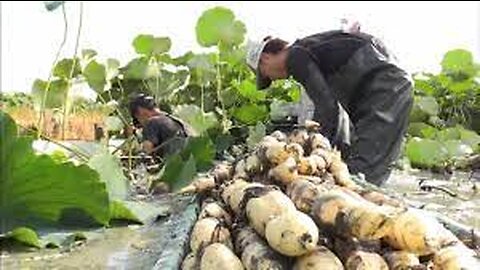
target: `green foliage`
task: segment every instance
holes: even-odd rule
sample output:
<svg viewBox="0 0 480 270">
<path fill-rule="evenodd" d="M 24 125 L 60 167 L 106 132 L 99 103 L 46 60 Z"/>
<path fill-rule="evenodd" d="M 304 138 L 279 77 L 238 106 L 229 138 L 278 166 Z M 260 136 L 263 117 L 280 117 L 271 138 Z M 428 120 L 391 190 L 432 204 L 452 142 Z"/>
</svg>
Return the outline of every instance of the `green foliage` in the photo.
<svg viewBox="0 0 480 270">
<path fill-rule="evenodd" d="M 128 192 L 128 186 L 127 179 L 123 172 L 120 162 L 118 158 L 112 155 L 105 149 L 104 149 L 93 156 L 89 159 L 88 166 L 94 170 L 99 174 L 100 178 L 106 185 L 109 196 L 109 198 L 123 200 L 127 198 Z"/>
<path fill-rule="evenodd" d="M 18 227 L 7 233 L 5 236 L 6 239 L 10 239 L 22 244 L 28 246 L 39 248 L 41 247 L 41 244 L 37 234 L 35 231 L 29 228 L 25 227 Z"/>
<path fill-rule="evenodd" d="M 252 102 L 262 101 L 266 99 L 266 93 L 261 91 L 258 91 L 256 87 L 255 83 L 249 80 L 245 80 L 239 84 L 238 87 L 238 91 L 241 96 Z"/>
<path fill-rule="evenodd" d="M 145 217 L 153 214 L 151 207 L 149 205 L 131 201 L 127 201 L 128 195 L 128 180 L 123 172 L 122 166 L 118 157 L 112 155 L 105 149 L 103 149 L 91 157 L 88 163 L 88 165 L 98 173 L 102 182 L 105 182 L 110 200 L 110 221 L 115 220 L 129 221 L 137 223 L 145 223 Z"/>
<path fill-rule="evenodd" d="M 149 202 L 127 200 L 121 202 L 117 201 L 113 201 L 111 205 L 111 213 L 110 211 L 111 220 L 120 221 L 126 221 L 124 220 L 132 221 L 139 224 L 148 224 L 154 221 L 157 217 L 161 215 L 165 215 L 168 210 L 168 207 L 164 207 L 161 205 Z"/>
<path fill-rule="evenodd" d="M 452 50 L 446 53 L 441 63 L 442 68 L 443 72 L 444 72 L 453 76 L 458 76 L 471 77 L 476 75 L 476 68 L 473 61 L 473 57 L 472 53 L 466 50 L 460 49 L 455 49 L 457 50 Z"/>
<path fill-rule="evenodd" d="M 133 42 L 133 46 L 138 54 L 141 54 L 146 56 L 150 56 L 156 54 L 160 54 L 165 53 L 169 51 L 171 47 L 171 42 L 170 38 L 166 37 L 155 37 L 152 35 L 147 35 L 141 34 L 136 37 Z"/>
<path fill-rule="evenodd" d="M 249 134 L 247 139 L 246 142 L 249 149 L 253 149 L 262 139 L 265 135 L 266 137 L 266 127 L 260 122 L 259 121 L 255 127 L 249 127 Z"/>
<path fill-rule="evenodd" d="M 409 140 L 406 146 L 406 154 L 412 165 L 424 168 L 441 168 L 448 164 L 454 164 L 456 160 L 460 159 L 472 154 L 473 152 L 471 147 L 460 140 L 447 140 L 443 141 L 428 139 L 412 138 L 414 139 Z"/>
<path fill-rule="evenodd" d="M 185 149 L 181 153 L 183 159 L 186 160 L 191 156 L 194 158 L 195 164 L 197 169 L 201 171 L 206 170 L 212 165 L 212 162 L 215 157 L 215 147 L 209 137 L 205 136 L 200 137 L 192 137 L 188 139 Z"/>
<path fill-rule="evenodd" d="M 410 117 L 410 121 L 415 122 L 427 122 L 430 116 L 434 116 L 438 115 L 439 109 L 438 103 L 437 102 L 435 98 L 430 96 L 415 96 L 414 100 L 414 104 L 411 113 Z"/>
<path fill-rule="evenodd" d="M 411 136 L 415 137 L 428 138 L 432 138 L 433 134 L 431 133 L 436 133 L 437 129 L 425 123 L 421 122 L 413 122 L 415 123 L 410 123 L 408 129 L 408 134 Z"/>
<path fill-rule="evenodd" d="M 149 64 L 149 60 L 145 57 L 141 57 L 131 60 L 124 69 L 125 71 L 124 75 L 126 79 L 141 80 L 151 78 L 153 78 L 158 75 L 158 71 L 156 67 L 152 65 Z"/>
<path fill-rule="evenodd" d="M 112 201 L 110 207 L 110 216 L 111 220 L 127 220 L 135 222 L 142 224 L 142 222 L 134 212 L 130 209 L 126 205 L 124 202 L 116 201 Z"/>
<path fill-rule="evenodd" d="M 448 152 L 444 146 L 440 142 L 430 139 L 426 139 L 414 138 L 406 143 L 406 154 L 410 161 L 412 165 L 423 167 L 431 168 L 436 166 L 443 167 L 448 158 Z"/>
<path fill-rule="evenodd" d="M 97 52 L 91 49 L 82 50 L 81 57 L 76 59 L 72 76 L 86 83 L 100 95 L 99 101 L 104 102 L 115 101 L 119 103 L 118 109 L 125 113 L 126 104 L 130 95 L 141 92 L 153 95 L 162 109 L 179 117 L 192 127 L 202 137 L 197 141 L 193 141 L 181 155 L 182 162 L 187 162 L 191 155 L 195 164 L 186 169 L 203 170 L 209 166 L 214 155 L 222 152 L 234 143 L 243 143 L 248 136 L 252 143 L 256 138 L 255 132 L 260 132 L 270 120 L 270 104 L 282 102 L 297 102 L 300 96 L 299 86 L 287 80 L 275 82 L 271 88 L 263 92 L 256 89 L 254 75 L 245 63 L 245 49 L 243 45 L 246 33 L 245 25 L 237 19 L 231 10 L 221 7 L 215 7 L 204 12 L 198 20 L 195 30 L 199 45 L 211 48 L 211 52 L 198 54 L 190 52 L 175 58 L 169 55 L 172 43 L 169 37 L 159 37 L 149 34 L 140 34 L 133 39 L 132 46 L 138 55 L 122 67 L 116 59 L 108 59 L 102 63 L 97 60 Z M 57 108 L 65 104 L 69 85 L 74 82 L 69 77 L 74 60 L 64 59 L 58 63 L 54 69 L 52 81 L 47 96 L 47 107 Z M 41 101 L 44 96 L 47 82 L 36 80 L 33 91 L 35 100 Z M 117 117 L 109 116 L 106 122 L 107 130 L 117 131 L 123 126 Z M 166 168 L 176 166 L 175 159 L 171 159 Z M 168 179 L 178 178 L 170 175 L 170 169 L 165 171 Z M 182 170 L 173 170 L 177 173 Z"/>
<path fill-rule="evenodd" d="M 480 111 L 480 90 L 478 65 L 474 63 L 472 53 L 462 49 L 454 49 L 445 54 L 441 63 L 442 71 L 437 74 L 429 74 L 423 73 L 415 75 L 415 98 L 410 117 L 410 123 L 408 132 L 410 136 L 423 138 L 423 141 L 410 141 L 407 146 L 411 150 L 406 153 L 412 164 L 424 167 L 440 167 L 444 164 L 450 164 L 478 150 L 478 141 L 480 137 L 476 132 L 480 132 L 480 122 L 478 118 Z M 435 144 L 440 148 L 434 151 L 428 147 Z M 417 151 L 412 148 L 418 146 Z M 444 153 L 444 155 L 437 154 Z"/>
<path fill-rule="evenodd" d="M 48 82 L 38 79 L 34 81 L 32 91 L 32 97 L 35 105 L 39 108 L 41 104 L 46 91 L 47 97 L 45 101 L 45 108 L 60 108 L 66 103 L 68 87 L 68 81 L 62 79 L 58 79 L 51 81 L 47 91 Z"/>
<path fill-rule="evenodd" d="M 473 153 L 473 149 L 471 147 L 460 140 L 447 140 L 442 143 L 447 151 L 447 156 L 449 160 L 453 160 L 465 157 L 470 155 Z"/>
<path fill-rule="evenodd" d="M 62 163 L 67 162 L 69 161 L 67 156 L 64 151 L 58 150 L 54 150 L 50 155 L 51 158 L 57 163 Z"/>
<path fill-rule="evenodd" d="M 17 107 L 32 107 L 33 105 L 33 100 L 32 96 L 21 92 L 17 93 L 8 93 L 10 94 L 0 92 L 0 104 L 4 107 L 2 108 Z"/>
<path fill-rule="evenodd" d="M 244 62 L 245 50 L 243 45 L 246 33 L 245 25 L 237 19 L 231 10 L 221 7 L 206 10 L 198 20 L 195 30 L 197 40 L 201 46 L 210 48 L 210 53 L 198 53 L 188 52 L 178 57 L 173 57 L 169 54 L 172 44 L 170 38 L 144 34 L 134 37 L 132 44 L 137 56 L 125 65 L 114 59 L 99 60 L 96 50 L 83 49 L 77 59 L 62 59 L 53 67 L 50 82 L 39 79 L 34 82 L 32 89 L 32 100 L 39 108 L 45 100 L 45 108 L 69 108 L 71 101 L 68 93 L 73 84 L 86 82 L 99 96 L 102 106 L 95 106 L 84 100 L 74 101 L 74 110 L 87 110 L 91 108 L 103 108 L 109 115 L 106 122 L 106 130 L 118 131 L 123 125 L 118 117 L 110 115 L 119 110 L 125 111 L 126 102 L 131 94 L 141 92 L 152 95 L 164 110 L 177 116 L 193 127 L 200 137 L 188 138 L 184 149 L 167 158 L 159 178 L 176 190 L 190 183 L 197 171 L 204 171 L 210 168 L 216 155 L 221 154 L 234 143 L 248 143 L 253 146 L 265 133 L 270 117 L 271 103 L 298 102 L 300 95 L 298 85 L 287 80 L 276 82 L 266 92 L 256 89 L 254 75 Z M 143 223 L 145 214 L 154 212 L 137 203 L 128 201 L 128 185 L 118 159 L 105 151 L 96 154 L 85 164 L 74 166 L 65 155 L 35 155 L 31 147 L 32 138 L 16 136 L 16 126 L 8 116 L 1 114 L 0 150 L 7 149 L 2 155 L 0 161 L 1 172 L 0 189 L 9 191 L 0 193 L 0 218 L 3 224 L 2 233 L 9 232 L 21 241 L 36 246 L 41 245 L 31 232 L 21 229 L 14 231 L 19 226 L 28 226 L 36 229 L 40 226 L 71 223 L 78 225 L 107 224 L 113 220 L 120 219 Z M 64 2 L 51 2 L 45 5 L 50 10 L 57 8 Z M 1 101 L 7 100 L 14 105 L 23 102 L 1 95 Z M 109 107 L 114 101 L 119 103 L 114 110 Z"/>
<path fill-rule="evenodd" d="M 166 163 L 164 167 L 164 170 L 161 176 L 161 180 L 169 185 L 173 191 L 179 190 L 181 188 L 189 184 L 193 179 L 196 173 L 195 159 L 192 155 L 185 161 L 179 153 L 168 158 Z"/>
<path fill-rule="evenodd" d="M 416 97 L 415 107 L 419 102 L 423 102 L 427 98 L 430 100 L 434 99 L 438 105 L 438 112 L 435 114 L 449 125 L 461 124 L 469 128 L 474 128 L 476 132 L 480 131 L 480 126 L 474 115 L 479 111 L 480 105 L 480 99 L 479 68 L 473 61 L 472 54 L 466 50 L 456 49 L 446 53 L 441 63 L 442 67 L 442 71 L 438 74 L 417 74 L 415 77 L 415 91 L 417 95 L 422 97 Z M 413 121 L 426 121 L 423 119 L 419 119 L 417 113 L 418 111 L 414 109 Z M 434 115 L 429 110 L 428 115 Z"/>
<path fill-rule="evenodd" d="M 212 112 L 206 113 L 202 112 L 198 106 L 194 105 L 179 105 L 174 108 L 173 114 L 177 116 L 183 120 L 188 124 L 199 134 L 203 134 L 210 129 L 218 125 L 218 121 L 216 115 Z"/>
<path fill-rule="evenodd" d="M 68 59 L 63 59 L 58 62 L 55 66 L 53 71 L 53 75 L 63 79 L 67 79 L 76 77 L 81 74 L 81 69 L 79 61 L 81 61 L 77 58 L 78 59 L 72 59 L 66 58 Z"/>
<path fill-rule="evenodd" d="M 188 70 L 182 70 L 178 70 L 174 72 L 166 70 L 161 70 L 159 76 L 154 79 L 147 80 L 148 87 L 153 94 L 157 100 L 168 100 L 172 99 L 174 95 L 175 95 L 183 88 L 189 77 L 189 73 Z"/>
<path fill-rule="evenodd" d="M 1 173 L 0 182 L 0 216 L 2 223 L 1 233 L 7 232 L 18 226 L 32 226 L 42 223 L 57 224 L 66 212 L 74 209 L 83 211 L 100 224 L 107 224 L 109 217 L 108 208 L 109 200 L 105 184 L 99 181 L 97 173 L 84 165 L 76 166 L 71 163 L 57 163 L 51 157 L 44 155 L 35 155 L 31 147 L 32 138 L 18 136 L 16 125 L 9 115 L 0 111 L 0 149 L 2 149 L 0 160 Z"/>
<path fill-rule="evenodd" d="M 409 127 L 409 134 L 414 137 L 409 140 L 406 146 L 406 154 L 413 166 L 430 168 L 435 167 L 441 167 L 448 164 L 453 164 L 458 160 L 471 155 L 474 151 L 478 151 L 480 142 L 480 136 L 473 131 L 467 130 L 460 126 L 443 129 L 439 129 L 423 123 L 412 123 Z"/>
<path fill-rule="evenodd" d="M 265 121 L 269 115 L 267 107 L 265 105 L 247 104 L 235 109 L 233 114 L 235 118 L 241 122 L 249 125 L 253 125 L 258 122 Z"/>
<path fill-rule="evenodd" d="M 239 45 L 244 41 L 244 35 L 246 34 L 246 30 L 245 26 L 242 22 L 235 20 L 235 16 L 231 10 L 223 7 L 215 7 L 204 12 L 198 20 L 196 28 L 197 41 L 201 46 L 208 47 L 215 46 L 221 44 L 228 46 Z"/>
<path fill-rule="evenodd" d="M 120 62 L 118 60 L 111 58 L 110 58 L 106 60 L 106 79 L 109 80 L 110 80 L 116 77 L 119 73 Z"/>
<path fill-rule="evenodd" d="M 87 61 L 87 62 L 92 59 L 98 54 L 95 50 L 89 49 L 84 49 L 84 51 L 83 49 L 81 53 L 82 59 L 82 60 Z"/>
<path fill-rule="evenodd" d="M 222 141 L 216 138 L 234 136 L 235 140 L 223 140 L 222 145 L 217 147 L 217 153 L 228 147 L 225 142 L 238 143 L 247 138 L 248 126 L 254 127 L 258 122 L 268 123 L 270 119 L 270 104 L 277 102 L 297 102 L 301 96 L 299 86 L 288 80 L 276 81 L 271 88 L 261 92 L 256 89 L 254 75 L 244 62 L 245 49 L 242 45 L 245 38 L 246 30 L 243 24 L 236 19 L 232 11 L 221 7 L 217 7 L 205 11 L 197 22 L 196 29 L 197 39 L 202 46 L 211 47 L 211 52 L 197 54 L 190 52 L 176 58 L 171 57 L 168 53 L 172 45 L 170 39 L 146 34 L 141 34 L 134 38 L 132 44 L 138 55 L 124 66 L 116 69 L 117 73 L 112 77 L 107 76 L 106 91 L 101 95 L 104 100 L 117 100 L 124 109 L 130 95 L 140 92 L 152 95 L 163 110 L 173 114 L 185 121 L 199 134 L 209 133 L 211 141 Z M 232 128 L 245 127 L 245 132 L 232 133 Z M 103 81 L 99 85 L 101 89 L 104 85 Z M 104 78 L 103 73 L 100 78 Z"/>
<path fill-rule="evenodd" d="M 192 81 L 197 84 L 202 85 L 207 85 L 215 81 L 215 54 L 197 54 L 192 57 L 187 63 L 187 64 L 191 71 L 192 75 Z"/>
<path fill-rule="evenodd" d="M 94 60 L 92 60 L 85 68 L 83 72 L 83 74 L 85 77 L 89 86 L 98 93 L 99 93 L 103 92 L 106 84 L 107 83 L 106 78 L 106 69 L 104 65 L 100 64 Z"/>
</svg>

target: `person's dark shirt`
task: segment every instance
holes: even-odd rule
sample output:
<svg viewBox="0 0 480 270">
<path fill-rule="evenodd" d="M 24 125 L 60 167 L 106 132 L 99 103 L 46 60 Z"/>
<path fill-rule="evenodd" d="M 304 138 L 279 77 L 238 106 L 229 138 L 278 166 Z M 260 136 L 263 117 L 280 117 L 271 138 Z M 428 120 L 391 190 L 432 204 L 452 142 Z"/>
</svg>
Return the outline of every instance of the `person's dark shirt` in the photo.
<svg viewBox="0 0 480 270">
<path fill-rule="evenodd" d="M 347 62 L 354 52 L 369 42 L 371 36 L 367 34 L 353 34 L 335 30 L 312 35 L 298 40 L 292 44 L 292 50 L 295 51 L 300 47 L 306 48 L 311 53 L 310 55 L 316 61 L 321 72 L 327 77 L 337 71 L 342 66 L 347 63 Z"/>
<path fill-rule="evenodd" d="M 167 154 L 172 154 L 173 151 L 179 150 L 177 146 L 181 143 L 186 136 L 184 129 L 181 123 L 173 119 L 166 114 L 160 112 L 160 114 L 150 118 L 143 129 L 143 141 L 149 141 L 153 144 L 155 149 L 155 153 L 163 156 Z"/>
<path fill-rule="evenodd" d="M 338 93 L 331 91 L 328 81 L 329 77 L 336 74 L 349 60 L 355 52 L 370 42 L 371 36 L 367 34 L 353 34 L 340 31 L 328 31 L 303 38 L 296 41 L 290 46 L 287 59 L 287 67 L 288 73 L 297 81 L 303 85 L 310 98 L 316 106 L 314 116 L 316 120 L 321 122 L 323 127 L 322 131 L 331 141 L 336 133 L 338 110 L 337 97 Z M 346 106 L 347 111 L 350 109 Z"/>
</svg>

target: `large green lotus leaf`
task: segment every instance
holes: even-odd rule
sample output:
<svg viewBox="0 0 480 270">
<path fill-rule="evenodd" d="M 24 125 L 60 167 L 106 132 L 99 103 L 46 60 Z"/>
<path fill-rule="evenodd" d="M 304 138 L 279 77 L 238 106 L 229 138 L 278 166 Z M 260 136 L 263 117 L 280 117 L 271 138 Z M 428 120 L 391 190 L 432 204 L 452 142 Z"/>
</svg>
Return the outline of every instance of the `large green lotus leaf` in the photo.
<svg viewBox="0 0 480 270">
<path fill-rule="evenodd" d="M 472 53 L 466 50 L 462 49 L 457 49 L 449 51 L 445 54 L 443 59 L 441 63 L 443 71 L 453 73 L 459 74 L 457 73 L 462 73 L 469 76 L 473 76 L 476 72 Z"/>
<path fill-rule="evenodd" d="M 196 55 L 193 52 L 189 51 L 184 54 L 180 56 L 173 58 L 170 55 L 166 54 L 157 55 L 156 57 L 157 61 L 165 63 L 170 64 L 177 66 L 187 66 L 188 61 L 193 57 Z"/>
<path fill-rule="evenodd" d="M 125 220 L 132 221 L 138 223 L 143 223 L 140 219 L 137 214 L 128 207 L 125 202 L 119 201 L 112 201 L 110 209 L 110 214 L 111 220 Z"/>
<path fill-rule="evenodd" d="M 0 111 L 0 218 L 2 224 L 0 233 L 5 233 L 17 227 L 27 226 L 31 227 L 40 224 L 56 225 L 68 221 L 67 213 L 84 213 L 96 223 L 105 224 L 109 221 L 109 200 L 105 185 L 100 181 L 97 173 L 86 165 L 77 166 L 72 163 L 57 163 L 48 155 L 36 155 L 32 148 L 32 138 L 17 136 L 17 128 L 12 118 L 7 114 Z M 87 225 L 81 223 L 81 218 L 77 226 Z"/>
<path fill-rule="evenodd" d="M 129 79 L 142 80 L 152 78 L 153 78 L 160 75 L 159 70 L 157 66 L 151 63 L 148 59 L 144 57 L 140 57 L 132 60 L 128 63 L 124 69 L 124 73 L 125 79 Z"/>
<path fill-rule="evenodd" d="M 187 123 L 199 134 L 203 134 L 209 129 L 214 127 L 218 125 L 218 121 L 216 115 L 212 112 L 204 113 L 198 106 L 194 105 L 179 105 L 174 108 L 173 114 L 177 116 L 181 119 Z"/>
<path fill-rule="evenodd" d="M 253 125 L 260 121 L 263 121 L 268 117 L 269 113 L 267 107 L 264 105 L 251 104 L 247 104 L 235 109 L 233 114 L 235 118 L 241 122 L 249 125 Z"/>
<path fill-rule="evenodd" d="M 470 146 L 474 151 L 478 150 L 480 142 L 480 135 L 473 131 L 465 129 L 460 129 L 460 140 L 464 143 Z"/>
<path fill-rule="evenodd" d="M 63 79 L 58 79 L 51 81 L 47 91 L 47 87 L 48 83 L 49 82 L 38 79 L 34 81 L 32 89 L 32 95 L 34 102 L 37 107 L 40 107 L 46 91 L 45 108 L 61 108 L 65 102 L 67 94 L 68 86 L 68 82 Z"/>
<path fill-rule="evenodd" d="M 474 150 L 478 149 L 478 146 L 480 142 L 480 135 L 473 131 L 465 129 L 465 128 L 459 125 L 458 126 L 445 129 L 438 132 L 436 139 L 443 142 L 450 141 L 459 141 L 463 144 L 467 145 Z"/>
<path fill-rule="evenodd" d="M 442 130 L 437 133 L 436 139 L 439 141 L 455 140 L 459 140 L 461 136 L 460 128 L 456 127 L 451 127 L 453 128 L 447 128 Z"/>
<path fill-rule="evenodd" d="M 211 82 L 215 81 L 216 77 L 215 62 L 215 54 L 197 54 L 192 56 L 187 63 L 195 82 L 201 85 L 206 85 Z"/>
<path fill-rule="evenodd" d="M 430 96 L 415 96 L 413 107 L 410 114 L 410 121 L 413 122 L 426 122 L 430 116 L 434 116 L 438 115 L 439 110 L 439 106 L 435 98 Z"/>
<path fill-rule="evenodd" d="M 460 140 L 448 140 L 444 142 L 443 143 L 448 153 L 449 160 L 450 159 L 456 159 L 464 157 L 472 154 L 473 152 L 472 148 L 468 145 L 464 143 Z"/>
<path fill-rule="evenodd" d="M 265 100 L 266 96 L 266 93 L 262 91 L 257 90 L 255 83 L 249 80 L 243 80 L 238 86 L 238 91 L 240 95 L 253 102 L 261 101 Z"/>
<path fill-rule="evenodd" d="M 410 123 L 408 129 L 408 134 L 414 137 L 428 138 L 433 139 L 437 136 L 438 130 L 434 127 L 429 125 L 422 122 L 413 122 L 415 123 Z"/>
<path fill-rule="evenodd" d="M 432 87 L 431 81 L 429 77 L 426 78 L 425 79 L 424 76 L 417 78 L 414 78 L 414 86 L 415 90 L 420 91 L 426 94 L 427 95 L 434 95 L 436 91 L 435 87 L 433 85 Z"/>
<path fill-rule="evenodd" d="M 448 160 L 448 151 L 442 143 L 434 140 L 428 139 L 413 138 L 407 142 L 406 149 L 406 154 L 412 165 L 431 168 L 432 167 L 439 166 L 443 167 L 443 163 Z"/>
<path fill-rule="evenodd" d="M 98 54 L 95 50 L 91 49 L 83 49 L 81 53 L 82 59 L 83 61 L 87 62 L 94 58 Z"/>
<path fill-rule="evenodd" d="M 458 95 L 461 95 L 475 88 L 476 87 L 476 83 L 473 79 L 469 79 L 467 80 L 457 81 L 453 81 L 449 86 L 449 90 L 454 93 Z"/>
<path fill-rule="evenodd" d="M 148 87 L 150 90 L 158 99 L 167 100 L 171 98 L 186 85 L 186 83 L 189 77 L 189 71 L 185 69 L 181 70 L 178 70 L 174 72 L 165 70 L 160 71 L 160 75 L 157 77 L 149 79 L 147 82 Z"/>
<path fill-rule="evenodd" d="M 120 161 L 117 157 L 109 153 L 106 149 L 103 149 L 90 158 L 88 165 L 93 169 L 98 172 L 101 181 L 105 182 L 110 199 L 122 200 L 127 198 L 128 192 L 128 185 L 127 178 L 124 174 Z"/>
<path fill-rule="evenodd" d="M 209 47 L 221 44 L 222 46 L 239 45 L 244 41 L 244 37 L 246 33 L 246 28 L 243 23 L 235 19 L 234 13 L 229 9 L 222 7 L 216 7 L 205 11 L 197 21 L 196 32 L 197 40 L 199 44 L 205 47 Z"/>
<path fill-rule="evenodd" d="M 77 76 L 81 73 L 80 60 L 81 59 L 76 58 L 74 62 L 74 59 L 67 58 L 61 60 L 56 64 L 54 68 L 53 75 L 63 79 L 67 79 L 76 77 Z M 72 71 L 72 68 L 75 63 L 75 65 Z"/>
<path fill-rule="evenodd" d="M 140 34 L 135 38 L 133 42 L 133 46 L 138 54 L 149 56 L 153 54 L 161 54 L 169 51 L 171 47 L 171 42 L 170 38 L 166 37 L 155 37 L 152 35 L 148 35 Z"/>
<path fill-rule="evenodd" d="M 233 69 L 238 72 L 243 71 L 241 72 L 246 72 L 250 73 L 250 69 L 245 65 L 246 50 L 246 46 L 240 46 L 242 47 L 228 48 L 223 51 L 220 51 L 220 59 L 225 62 L 228 63 L 229 68 Z"/>
<path fill-rule="evenodd" d="M 106 79 L 107 73 L 106 67 L 102 64 L 101 64 L 94 60 L 93 60 L 84 68 L 86 69 L 82 72 L 85 77 L 89 86 L 98 93 L 102 93 L 105 89 L 105 86 L 107 83 Z"/>
<path fill-rule="evenodd" d="M 9 240 L 13 240 L 23 245 L 28 246 L 40 248 L 41 247 L 41 243 L 37 234 L 35 231 L 29 228 L 25 227 L 18 227 L 7 233 L 4 238 Z M 1 239 L 3 237 L 0 237 L 0 241 Z"/>
<path fill-rule="evenodd" d="M 170 207 L 167 205 L 161 205 L 158 203 L 139 201 L 133 201 L 130 200 L 126 201 L 113 201 L 111 211 L 111 218 L 117 220 L 125 220 L 132 221 L 137 223 L 146 224 L 150 224 L 154 222 L 158 217 L 163 215 L 167 215 Z"/>
<path fill-rule="evenodd" d="M 111 80 L 119 74 L 119 71 L 120 63 L 118 60 L 111 58 L 110 58 L 106 60 L 106 78 L 107 80 Z"/>
<path fill-rule="evenodd" d="M 417 97 L 416 102 L 422 111 L 423 111 L 430 115 L 438 115 L 439 110 L 439 106 L 434 97 L 426 96 L 422 97 Z"/>
</svg>

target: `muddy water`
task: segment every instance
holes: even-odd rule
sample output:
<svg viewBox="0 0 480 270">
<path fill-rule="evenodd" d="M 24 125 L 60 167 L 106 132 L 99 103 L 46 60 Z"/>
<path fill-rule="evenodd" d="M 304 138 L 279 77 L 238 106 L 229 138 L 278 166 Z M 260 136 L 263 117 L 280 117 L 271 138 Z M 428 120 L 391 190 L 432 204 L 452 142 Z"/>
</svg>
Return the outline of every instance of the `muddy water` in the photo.
<svg viewBox="0 0 480 270">
<path fill-rule="evenodd" d="M 177 269 L 183 256 L 189 232 L 195 220 L 198 204 L 191 198 L 173 198 L 169 197 L 160 202 L 163 207 L 168 207 L 168 215 L 162 216 L 154 222 L 144 225 L 127 226 L 98 230 L 87 233 L 88 239 L 85 243 L 75 246 L 63 247 L 59 249 L 46 249 L 11 253 L 3 252 L 0 258 L 0 269 L 106 269 Z"/>
<path fill-rule="evenodd" d="M 445 215 L 461 223 L 480 229 L 480 180 L 470 173 L 462 172 L 455 172 L 450 176 L 417 170 L 406 171 L 395 171 L 389 180 L 385 185 L 384 188 L 408 199 L 423 203 L 423 209 L 436 211 Z"/>
</svg>

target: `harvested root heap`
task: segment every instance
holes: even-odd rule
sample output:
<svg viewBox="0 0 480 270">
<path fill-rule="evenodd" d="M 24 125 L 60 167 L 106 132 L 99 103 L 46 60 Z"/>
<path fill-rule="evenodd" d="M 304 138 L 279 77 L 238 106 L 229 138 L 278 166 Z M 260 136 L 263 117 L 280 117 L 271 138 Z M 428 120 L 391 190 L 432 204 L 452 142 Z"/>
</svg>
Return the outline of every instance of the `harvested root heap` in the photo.
<svg viewBox="0 0 480 270">
<path fill-rule="evenodd" d="M 405 207 L 403 203 L 378 192 L 363 189 L 352 180 L 346 164 L 342 161 L 340 153 L 332 148 L 328 140 L 320 134 L 305 130 L 296 130 L 288 135 L 278 131 L 264 137 L 255 150 L 234 164 L 222 163 L 215 167 L 208 176 L 200 177 L 181 192 L 206 194 L 198 220 L 191 233 L 190 252 L 184 259 L 181 269 L 248 269 L 293 269 L 297 270 L 318 269 L 469 269 L 480 269 L 480 261 L 476 252 L 468 247 L 435 219 L 427 216 L 418 210 Z"/>
</svg>

